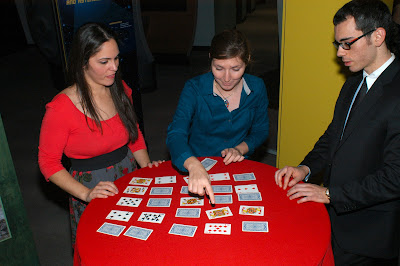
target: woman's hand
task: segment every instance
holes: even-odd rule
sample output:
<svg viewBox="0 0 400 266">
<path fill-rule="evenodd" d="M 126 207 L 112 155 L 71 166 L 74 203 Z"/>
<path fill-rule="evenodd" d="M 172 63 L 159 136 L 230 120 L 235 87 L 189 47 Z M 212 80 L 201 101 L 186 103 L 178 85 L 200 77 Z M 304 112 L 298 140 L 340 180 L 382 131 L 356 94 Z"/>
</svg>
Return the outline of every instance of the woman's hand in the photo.
<svg viewBox="0 0 400 266">
<path fill-rule="evenodd" d="M 109 196 L 113 196 L 117 194 L 118 194 L 118 189 L 114 183 L 109 181 L 101 181 L 93 188 L 88 190 L 88 192 L 85 201 L 88 202 L 95 198 L 108 198 Z"/>
<path fill-rule="evenodd" d="M 158 167 L 161 163 L 165 162 L 165 160 L 157 160 L 159 161 L 155 161 L 147 163 L 147 167 L 152 168 L 154 166 Z"/>
<path fill-rule="evenodd" d="M 192 193 L 202 196 L 206 193 L 209 197 L 212 204 L 215 204 L 215 200 L 214 195 L 209 177 L 207 172 L 203 166 L 198 159 L 194 157 L 190 157 L 185 161 L 184 166 L 189 172 L 188 190 Z"/>
<path fill-rule="evenodd" d="M 226 148 L 221 152 L 221 156 L 224 157 L 223 163 L 224 161 L 225 165 L 227 165 L 233 162 L 240 162 L 244 160 L 244 157 L 242 153 L 236 148 Z"/>
</svg>

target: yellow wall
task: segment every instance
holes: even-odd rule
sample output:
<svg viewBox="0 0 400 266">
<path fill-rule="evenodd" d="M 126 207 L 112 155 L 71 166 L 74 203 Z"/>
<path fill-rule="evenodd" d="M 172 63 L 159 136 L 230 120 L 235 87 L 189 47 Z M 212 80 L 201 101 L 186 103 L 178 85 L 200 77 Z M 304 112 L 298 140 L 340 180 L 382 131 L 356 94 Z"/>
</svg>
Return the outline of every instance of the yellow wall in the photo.
<svg viewBox="0 0 400 266">
<path fill-rule="evenodd" d="M 347 0 L 339 0 L 331 1 L 311 0 L 303 1 L 283 0 L 282 38 L 280 102 L 278 134 L 277 167 L 281 168 L 286 165 L 295 165 L 299 164 L 328 126 L 332 118 L 335 103 L 340 90 L 345 80 L 344 70 L 346 70 L 336 56 L 336 51 L 332 43 L 334 39 L 334 29 L 332 21 L 334 15 L 339 8 L 349 1 Z M 394 0 L 385 0 L 390 8 Z"/>
</svg>

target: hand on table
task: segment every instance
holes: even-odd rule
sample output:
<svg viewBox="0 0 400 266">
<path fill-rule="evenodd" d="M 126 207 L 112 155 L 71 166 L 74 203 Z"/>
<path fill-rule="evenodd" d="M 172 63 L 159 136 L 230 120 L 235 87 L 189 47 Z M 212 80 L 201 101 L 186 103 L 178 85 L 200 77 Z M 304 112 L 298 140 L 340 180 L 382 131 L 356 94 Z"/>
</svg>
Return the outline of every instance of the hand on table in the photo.
<svg viewBox="0 0 400 266">
<path fill-rule="evenodd" d="M 147 164 L 147 167 L 152 168 L 154 166 L 158 167 L 161 163 L 165 162 L 165 160 L 157 160 L 159 161 L 154 161 Z"/>
<path fill-rule="evenodd" d="M 275 172 L 275 181 L 277 185 L 285 190 L 288 186 L 291 187 L 301 181 L 306 177 L 309 172 L 309 171 L 308 167 L 304 166 L 294 167 L 288 166 L 283 167 L 285 168 L 280 169 Z"/>
<path fill-rule="evenodd" d="M 90 202 L 92 199 L 97 198 L 108 198 L 108 196 L 113 196 L 116 194 L 118 194 L 118 190 L 116 186 L 113 182 L 107 181 L 100 181 L 96 186 L 88 191 L 86 199 L 86 202 Z"/>
<path fill-rule="evenodd" d="M 302 203 L 311 201 L 315 202 L 328 204 L 330 201 L 326 195 L 325 193 L 326 189 L 325 187 L 322 187 L 318 185 L 312 184 L 307 184 L 301 183 L 303 184 L 297 184 L 288 190 L 287 195 L 288 196 L 290 200 L 295 199 L 300 199 L 296 202 L 298 203 Z"/>
<path fill-rule="evenodd" d="M 224 157 L 223 163 L 224 161 L 225 165 L 227 165 L 233 162 L 240 162 L 244 160 L 244 157 L 242 153 L 236 148 L 226 148 L 221 152 L 221 156 Z"/>
<path fill-rule="evenodd" d="M 189 171 L 188 188 L 190 192 L 201 196 L 206 193 L 210 197 L 211 204 L 215 204 L 215 199 L 210 180 L 207 172 L 203 166 L 200 162 L 196 157 L 189 157 L 184 164 L 185 168 Z"/>
</svg>

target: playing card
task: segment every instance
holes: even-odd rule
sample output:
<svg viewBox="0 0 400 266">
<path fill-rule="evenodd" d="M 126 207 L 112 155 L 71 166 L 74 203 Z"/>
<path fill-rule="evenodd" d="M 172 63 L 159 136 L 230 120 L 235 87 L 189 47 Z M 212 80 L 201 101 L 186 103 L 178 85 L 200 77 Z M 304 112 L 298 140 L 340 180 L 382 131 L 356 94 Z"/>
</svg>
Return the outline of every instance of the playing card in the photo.
<svg viewBox="0 0 400 266">
<path fill-rule="evenodd" d="M 203 206 L 204 204 L 204 199 L 195 197 L 182 197 L 180 200 L 180 206 Z"/>
<path fill-rule="evenodd" d="M 164 213 L 146 212 L 142 212 L 139 218 L 138 217 L 138 221 L 145 222 L 157 223 L 161 224 L 165 216 L 165 214 Z"/>
<path fill-rule="evenodd" d="M 116 210 L 112 210 L 107 216 L 106 219 L 122 221 L 126 221 L 125 222 L 129 221 L 129 220 L 133 214 L 133 212 L 125 211 Z"/>
<path fill-rule="evenodd" d="M 242 231 L 245 232 L 267 232 L 269 231 L 268 226 L 268 222 L 250 221 L 243 221 L 242 224 Z"/>
<path fill-rule="evenodd" d="M 150 192 L 149 195 L 172 195 L 173 187 L 153 187 Z"/>
<path fill-rule="evenodd" d="M 233 216 L 233 215 L 229 207 L 222 207 L 224 208 L 220 208 L 209 210 L 207 210 L 206 213 L 209 219 L 213 219 L 220 218 L 224 217 Z"/>
<path fill-rule="evenodd" d="M 147 204 L 147 207 L 170 207 L 170 206 L 172 199 L 170 198 L 149 198 L 149 200 Z"/>
<path fill-rule="evenodd" d="M 230 235 L 231 233 L 231 224 L 215 223 L 206 223 L 205 226 L 204 233 L 207 234 L 217 234 Z"/>
<path fill-rule="evenodd" d="M 188 186 L 182 186 L 181 189 L 180 193 L 183 194 L 188 194 L 189 193 L 188 188 Z"/>
<path fill-rule="evenodd" d="M 200 216 L 201 209 L 199 208 L 178 208 L 176 212 L 176 213 L 175 217 L 190 218 L 199 218 Z"/>
<path fill-rule="evenodd" d="M 232 186 L 230 185 L 213 185 L 212 188 L 214 193 L 232 193 Z"/>
<path fill-rule="evenodd" d="M 220 173 L 216 174 L 210 174 L 209 177 L 211 181 L 219 181 L 230 180 L 230 178 L 229 173 Z"/>
<path fill-rule="evenodd" d="M 215 204 L 232 204 L 233 202 L 232 195 L 215 195 Z"/>
<path fill-rule="evenodd" d="M 201 163 L 204 167 L 207 170 L 205 171 L 209 171 L 217 162 L 216 160 L 208 158 L 206 158 L 202 160 Z"/>
<path fill-rule="evenodd" d="M 259 192 L 258 188 L 256 184 L 251 184 L 247 185 L 243 185 L 235 186 L 235 190 L 237 194 L 244 193 L 252 193 Z"/>
<path fill-rule="evenodd" d="M 134 185 L 140 185 L 149 186 L 153 179 L 151 178 L 145 178 L 137 177 L 133 177 L 129 183 L 129 184 Z"/>
<path fill-rule="evenodd" d="M 262 206 L 249 206 L 241 205 L 239 208 L 239 214 L 244 215 L 260 216 L 264 216 L 264 207 Z"/>
<path fill-rule="evenodd" d="M 186 177 L 183 177 L 184 181 L 188 184 L 189 177 L 188 176 L 184 176 Z"/>
<path fill-rule="evenodd" d="M 119 236 L 125 228 L 127 226 L 118 225 L 105 222 L 97 231 L 98 232 L 114 236 Z"/>
<path fill-rule="evenodd" d="M 254 173 L 244 173 L 242 174 L 234 174 L 233 177 L 235 181 L 241 181 L 256 180 Z"/>
<path fill-rule="evenodd" d="M 144 195 L 148 188 L 147 187 L 133 186 L 128 186 L 123 193 L 129 194 Z"/>
<path fill-rule="evenodd" d="M 162 177 L 156 177 L 155 180 L 155 184 L 161 184 L 176 183 L 176 176 L 164 176 Z"/>
<path fill-rule="evenodd" d="M 184 236 L 193 237 L 197 229 L 197 226 L 185 225 L 180 224 L 176 224 L 174 223 L 171 228 L 169 232 L 169 234 L 172 234 Z"/>
<path fill-rule="evenodd" d="M 242 193 L 238 194 L 238 200 L 241 201 L 261 201 L 262 199 L 260 191 L 255 193 Z"/>
<path fill-rule="evenodd" d="M 147 240 L 150 235 L 153 231 L 152 229 L 143 228 L 134 226 L 130 226 L 126 232 L 123 234 L 126 236 L 142 240 Z"/>
<path fill-rule="evenodd" d="M 135 198 L 125 197 L 121 197 L 119 201 L 118 201 L 116 205 L 132 207 L 138 207 L 140 204 L 142 200 L 142 198 Z"/>
</svg>

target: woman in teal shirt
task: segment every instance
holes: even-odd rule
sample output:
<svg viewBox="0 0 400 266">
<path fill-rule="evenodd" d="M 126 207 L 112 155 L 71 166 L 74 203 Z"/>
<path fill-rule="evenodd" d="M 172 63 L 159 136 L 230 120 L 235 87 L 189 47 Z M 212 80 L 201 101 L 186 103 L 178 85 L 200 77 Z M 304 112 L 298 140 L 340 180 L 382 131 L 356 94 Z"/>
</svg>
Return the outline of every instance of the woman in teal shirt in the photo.
<svg viewBox="0 0 400 266">
<path fill-rule="evenodd" d="M 193 193 L 204 196 L 204 191 L 210 196 L 210 200 L 214 204 L 214 197 L 207 172 L 200 162 L 196 157 L 205 156 L 223 156 L 225 164 L 242 161 L 247 156 L 254 152 L 255 148 L 262 144 L 268 136 L 269 122 L 267 109 L 268 105 L 267 93 L 263 80 L 257 77 L 244 73 L 250 59 L 250 53 L 248 43 L 243 34 L 236 30 L 227 30 L 215 36 L 212 41 L 209 55 L 211 60 L 211 71 L 187 81 L 180 97 L 177 109 L 172 122 L 168 128 L 167 144 L 172 158 L 172 163 L 182 171 L 189 171 L 188 189 Z"/>
</svg>

